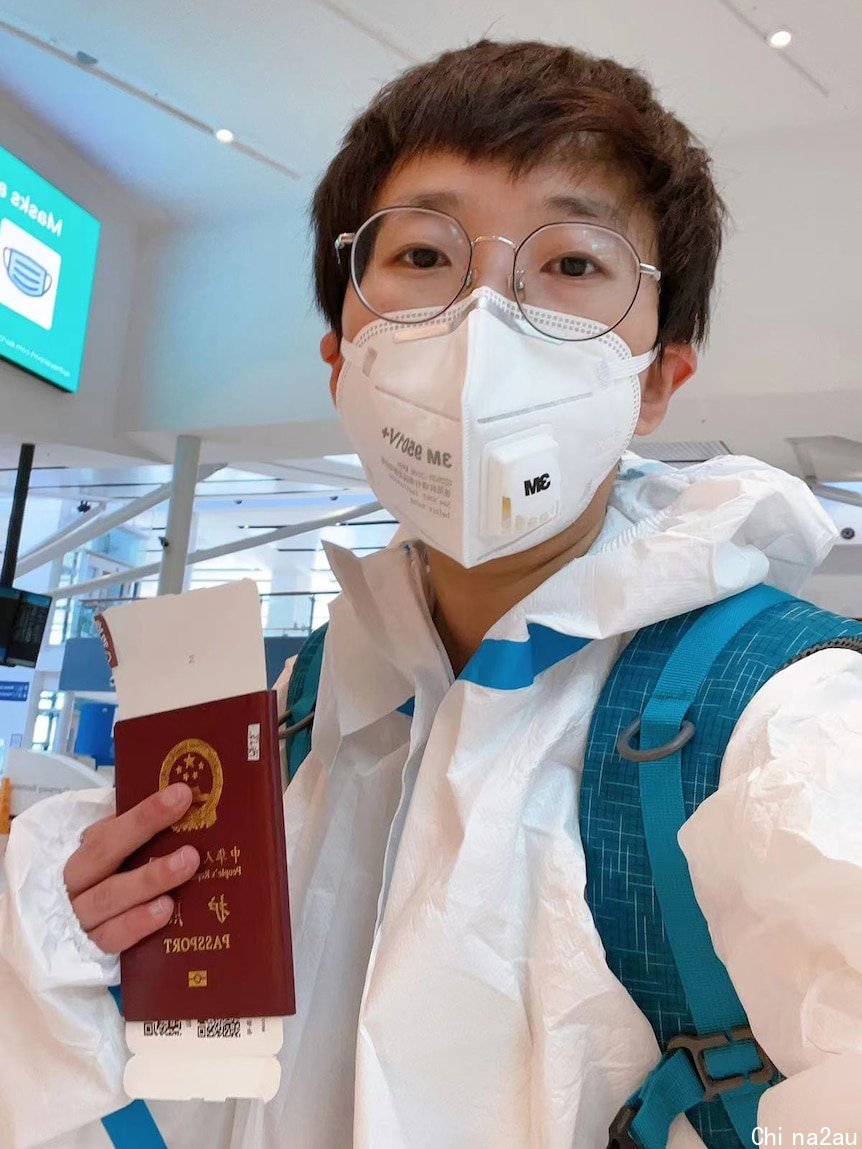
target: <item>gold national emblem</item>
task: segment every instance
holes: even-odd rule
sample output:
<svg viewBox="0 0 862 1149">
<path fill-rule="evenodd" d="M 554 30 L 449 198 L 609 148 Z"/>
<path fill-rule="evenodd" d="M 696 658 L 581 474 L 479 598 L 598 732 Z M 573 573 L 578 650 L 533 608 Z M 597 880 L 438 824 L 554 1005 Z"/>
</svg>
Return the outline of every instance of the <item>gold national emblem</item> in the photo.
<svg viewBox="0 0 862 1149">
<path fill-rule="evenodd" d="M 174 746 L 165 758 L 160 771 L 159 788 L 163 790 L 173 783 L 184 782 L 191 787 L 193 797 L 192 805 L 182 819 L 171 827 L 176 832 L 203 830 L 213 826 L 217 819 L 217 808 L 223 788 L 223 771 L 218 754 L 211 746 L 199 739 L 187 739 Z"/>
</svg>

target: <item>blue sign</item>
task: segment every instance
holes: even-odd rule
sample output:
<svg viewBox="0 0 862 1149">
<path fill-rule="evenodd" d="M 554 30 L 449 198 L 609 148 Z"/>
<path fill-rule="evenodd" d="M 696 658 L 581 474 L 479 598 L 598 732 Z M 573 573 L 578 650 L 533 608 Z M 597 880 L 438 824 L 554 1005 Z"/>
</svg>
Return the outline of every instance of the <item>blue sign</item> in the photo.
<svg viewBox="0 0 862 1149">
<path fill-rule="evenodd" d="M 27 702 L 29 691 L 29 681 L 0 681 L 0 701 L 19 702 Z"/>
<path fill-rule="evenodd" d="M 71 393 L 78 389 L 99 242 L 100 224 L 80 206 L 0 146 L 0 356 Z"/>
<path fill-rule="evenodd" d="M 109 692 L 114 690 L 109 666 L 102 641 L 98 638 L 73 638 L 66 641 L 60 674 L 59 691 L 86 691 Z"/>
</svg>

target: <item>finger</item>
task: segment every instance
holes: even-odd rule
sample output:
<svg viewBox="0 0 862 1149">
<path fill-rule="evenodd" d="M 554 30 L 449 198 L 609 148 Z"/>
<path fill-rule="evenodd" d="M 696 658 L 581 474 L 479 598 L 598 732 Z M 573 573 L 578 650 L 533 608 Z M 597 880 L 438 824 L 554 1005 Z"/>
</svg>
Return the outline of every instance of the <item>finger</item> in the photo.
<svg viewBox="0 0 862 1149">
<path fill-rule="evenodd" d="M 200 856 L 194 847 L 187 845 L 165 857 L 153 859 L 144 865 L 127 872 L 114 875 L 96 884 L 72 900 L 72 907 L 83 929 L 88 932 L 138 905 L 149 903 L 160 895 L 179 886 L 191 878 L 200 864 Z"/>
<path fill-rule="evenodd" d="M 192 796 L 191 789 L 183 783 L 176 783 L 159 792 L 148 797 L 128 811 L 118 816 L 105 819 L 88 828 L 77 851 L 71 856 L 65 868 L 64 878 L 71 899 L 115 873 L 125 859 L 159 832 L 174 823 L 191 806 Z"/>
<path fill-rule="evenodd" d="M 122 914 L 102 924 L 89 934 L 91 939 L 104 953 L 115 954 L 122 952 L 166 925 L 172 916 L 174 903 L 170 896 L 163 895 L 153 901 L 142 905 L 138 905 Z"/>
</svg>

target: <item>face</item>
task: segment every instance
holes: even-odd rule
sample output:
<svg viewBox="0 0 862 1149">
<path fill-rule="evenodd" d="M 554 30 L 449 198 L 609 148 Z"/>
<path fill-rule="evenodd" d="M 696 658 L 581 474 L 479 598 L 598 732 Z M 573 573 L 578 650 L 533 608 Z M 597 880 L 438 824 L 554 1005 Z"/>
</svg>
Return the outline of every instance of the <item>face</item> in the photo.
<svg viewBox="0 0 862 1149">
<path fill-rule="evenodd" d="M 407 204 L 443 210 L 457 219 L 472 239 L 480 235 L 505 236 L 517 245 L 541 225 L 565 221 L 592 222 L 618 231 L 630 241 L 642 262 L 657 264 L 655 225 L 646 212 L 631 204 L 626 183 L 619 177 L 597 168 L 575 171 L 558 163 L 542 165 L 514 179 L 506 164 L 488 161 L 471 161 L 453 154 L 433 153 L 410 160 L 388 176 L 371 210 Z M 673 393 L 695 372 L 696 354 L 689 345 L 665 345 L 660 358 L 641 376 L 642 404 L 636 435 L 648 435 L 661 424 Z M 644 274 L 633 306 L 615 330 L 636 356 L 653 348 L 658 334 L 658 284 Z M 475 247 L 471 290 L 483 284 L 513 299 L 511 283 L 512 261 L 511 249 L 503 243 L 483 242 Z M 342 311 L 343 336 L 352 341 L 363 327 L 377 318 L 362 302 L 350 284 Z M 330 368 L 333 399 L 342 362 L 336 335 L 330 331 L 321 342 L 321 355 Z"/>
</svg>

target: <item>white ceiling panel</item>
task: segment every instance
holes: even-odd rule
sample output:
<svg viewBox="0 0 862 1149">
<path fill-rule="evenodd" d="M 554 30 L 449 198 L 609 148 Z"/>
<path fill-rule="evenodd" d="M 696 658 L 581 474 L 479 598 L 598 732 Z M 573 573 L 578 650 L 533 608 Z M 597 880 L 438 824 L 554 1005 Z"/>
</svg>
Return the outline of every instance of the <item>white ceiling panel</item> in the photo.
<svg viewBox="0 0 862 1149">
<path fill-rule="evenodd" d="M 862 110 L 859 5 L 852 0 L 671 0 L 485 0 L 433 5 L 413 0 L 295 0 L 285 5 L 272 0 L 149 0 L 144 10 L 137 0 L 5 0 L 1 18 L 69 54 L 81 49 L 97 59 L 99 68 L 209 125 L 230 127 L 241 141 L 312 182 L 328 159 L 351 116 L 364 106 L 380 85 L 412 61 L 481 37 L 535 37 L 570 43 L 647 70 L 666 99 L 708 142 L 785 126 L 825 122 Z M 98 77 L 14 40 L 0 43 L 0 82 L 106 171 L 171 210 L 253 209 L 277 199 L 285 178 L 108 85 Z M 795 40 L 783 54 L 767 47 L 760 33 L 784 23 L 792 27 Z"/>
<path fill-rule="evenodd" d="M 277 4 L 274 0 L 196 0 L 178 5 L 170 0 L 149 0 L 144 20 L 140 4 L 125 0 L 92 0 L 74 5 L 57 0 L 9 0 L 0 13 L 4 20 L 68 53 L 84 50 L 98 61 L 97 68 L 209 125 L 230 127 L 238 140 L 301 175 L 312 178 L 327 159 L 346 122 L 404 62 L 404 58 L 325 7 L 312 3 Z M 95 71 L 88 72 L 11 39 L 0 53 L 0 82 L 92 160 L 133 187 L 166 201 L 165 206 L 200 205 L 200 197 L 221 195 L 233 210 L 260 210 L 262 198 L 279 194 L 265 167 L 106 84 Z"/>
<path fill-rule="evenodd" d="M 251 194 L 255 205 L 270 206 L 296 190 L 296 182 L 123 91 L 115 90 L 95 75 L 0 31 L 0 86 L 15 101 L 46 124 L 88 162 L 134 196 L 135 202 L 158 212 L 158 217 L 167 221 L 202 215 L 209 219 L 234 215 Z"/>
<path fill-rule="evenodd" d="M 801 69 L 818 80 L 829 92 L 829 108 L 837 114 L 862 115 L 862 71 L 859 66 L 862 43 L 862 5 L 856 0 L 827 0 L 817 3 L 807 0 L 721 0 L 757 30 L 769 33 L 782 29 L 788 29 L 793 35 L 791 45 L 782 53 L 776 53 L 788 67 Z"/>
<path fill-rule="evenodd" d="M 570 44 L 642 69 L 653 78 L 668 103 L 708 140 L 837 118 L 845 114 L 849 105 L 861 106 L 862 80 L 858 68 L 835 71 L 830 64 L 836 54 L 849 59 L 854 38 L 857 55 L 860 46 L 858 7 L 849 0 L 831 0 L 815 5 L 802 1 L 789 5 L 773 0 L 769 6 L 777 12 L 792 7 L 797 37 L 785 54 L 769 47 L 755 29 L 780 27 L 779 15 L 763 14 L 758 3 L 740 2 L 736 10 L 718 0 L 579 0 L 568 4 L 553 0 L 470 0 L 470 5 L 430 5 L 391 0 L 363 0 L 364 14 L 418 47 L 423 57 L 486 35 L 496 38 L 535 38 Z M 807 66 L 811 80 L 791 65 L 791 60 Z M 812 79 L 827 89 L 826 96 L 813 85 Z"/>
</svg>

